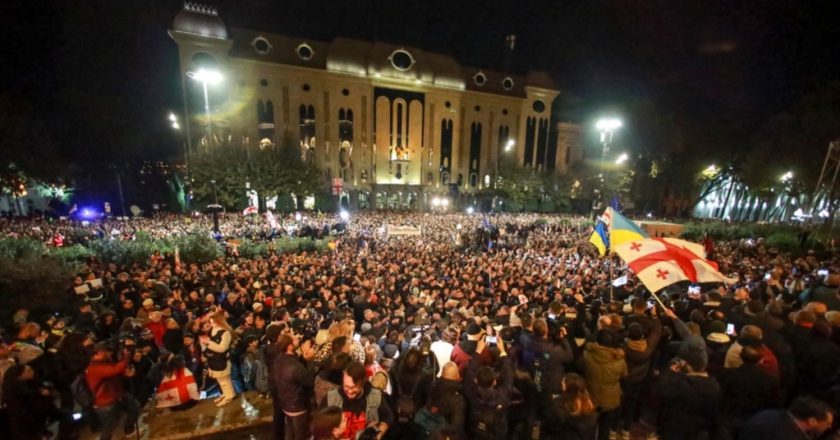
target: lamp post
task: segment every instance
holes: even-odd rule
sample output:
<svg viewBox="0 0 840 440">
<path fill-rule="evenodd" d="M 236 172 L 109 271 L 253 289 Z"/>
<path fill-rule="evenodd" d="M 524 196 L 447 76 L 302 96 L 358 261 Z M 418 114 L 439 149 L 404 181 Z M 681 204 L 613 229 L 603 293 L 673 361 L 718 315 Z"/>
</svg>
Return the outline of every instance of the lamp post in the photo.
<svg viewBox="0 0 840 440">
<path fill-rule="evenodd" d="M 202 68 L 195 71 L 187 71 L 187 76 L 202 83 L 204 99 L 205 101 L 205 109 L 207 117 L 207 129 L 208 143 L 212 142 L 211 113 L 208 92 L 208 84 L 216 84 L 222 81 L 223 77 L 221 73 L 215 70 L 207 70 Z"/>
<path fill-rule="evenodd" d="M 214 179 L 210 181 L 213 191 L 214 204 L 207 206 L 211 209 L 213 216 L 213 228 L 214 233 L 219 234 L 219 212 L 222 207 L 218 204 L 217 189 L 216 180 Z"/>
<path fill-rule="evenodd" d="M 514 150 L 515 145 L 515 141 L 509 137 L 502 150 L 497 155 L 495 165 L 495 176 L 493 184 L 493 189 L 498 188 L 499 181 L 499 177 L 500 161 L 503 153 L 509 153 Z M 495 202 L 498 196 L 494 195 L 493 200 L 493 206 L 495 207 L 496 203 Z"/>
<path fill-rule="evenodd" d="M 596 127 L 600 132 L 600 141 L 602 146 L 601 163 L 602 172 L 600 176 L 599 196 L 593 204 L 593 210 L 596 211 L 600 210 L 604 195 L 607 169 L 607 157 L 609 153 L 610 145 L 612 140 L 613 132 L 622 126 L 622 120 L 615 118 L 604 118 L 597 122 Z"/>
<path fill-rule="evenodd" d="M 189 174 L 189 161 L 187 143 L 186 138 L 182 136 L 182 140 L 184 152 L 184 161 L 185 165 L 184 172 L 184 185 L 185 209 L 187 214 L 191 213 L 190 206 Z M 171 127 L 178 132 L 181 133 L 181 128 L 176 115 L 174 113 L 170 113 L 168 118 L 171 123 Z"/>
</svg>

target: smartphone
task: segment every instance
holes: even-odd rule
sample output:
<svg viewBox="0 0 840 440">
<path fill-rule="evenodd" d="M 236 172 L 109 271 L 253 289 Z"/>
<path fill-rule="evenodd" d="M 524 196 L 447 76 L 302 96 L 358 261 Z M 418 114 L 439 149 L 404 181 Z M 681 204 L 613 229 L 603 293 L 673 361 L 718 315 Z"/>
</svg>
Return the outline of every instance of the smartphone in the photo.
<svg viewBox="0 0 840 440">
<path fill-rule="evenodd" d="M 771 275 L 773 275 L 769 272 L 768 271 L 765 275 L 764 279 L 766 280 L 770 280 L 771 279 Z"/>
<path fill-rule="evenodd" d="M 826 269 L 821 269 L 817 271 L 817 273 L 818 275 L 823 277 L 828 275 L 829 273 L 830 272 Z"/>
<path fill-rule="evenodd" d="M 485 339 L 486 343 L 489 344 L 496 344 L 497 342 L 497 337 L 495 336 L 486 336 Z"/>
<path fill-rule="evenodd" d="M 726 334 L 731 336 L 735 336 L 736 332 L 735 331 L 735 325 L 731 323 L 728 323 L 726 327 Z"/>
<path fill-rule="evenodd" d="M 82 417 L 82 413 L 73 413 L 72 415 L 72 419 L 75 421 L 77 421 L 81 419 Z"/>
</svg>

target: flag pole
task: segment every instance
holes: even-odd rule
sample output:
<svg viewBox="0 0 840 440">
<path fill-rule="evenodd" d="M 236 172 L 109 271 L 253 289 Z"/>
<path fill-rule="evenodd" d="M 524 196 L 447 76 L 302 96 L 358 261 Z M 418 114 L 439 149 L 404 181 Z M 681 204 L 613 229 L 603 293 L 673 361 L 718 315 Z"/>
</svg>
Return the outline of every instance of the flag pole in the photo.
<svg viewBox="0 0 840 440">
<path fill-rule="evenodd" d="M 610 303 L 614 302 L 613 301 L 613 291 L 614 287 L 613 282 L 613 252 L 614 251 L 610 250 L 609 255 L 609 273 L 610 295 Z"/>
</svg>

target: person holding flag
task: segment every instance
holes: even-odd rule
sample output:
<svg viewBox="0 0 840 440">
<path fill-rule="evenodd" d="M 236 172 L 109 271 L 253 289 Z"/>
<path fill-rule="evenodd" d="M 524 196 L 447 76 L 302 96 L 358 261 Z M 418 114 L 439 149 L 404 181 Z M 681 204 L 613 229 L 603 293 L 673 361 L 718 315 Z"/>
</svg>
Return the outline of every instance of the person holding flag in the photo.
<svg viewBox="0 0 840 440">
<path fill-rule="evenodd" d="M 194 377 L 190 370 L 185 367 L 183 356 L 166 353 L 161 363 L 162 369 L 163 377 L 158 387 L 155 398 L 157 408 L 167 408 L 171 410 L 180 410 L 187 409 L 195 405 L 200 399 L 200 394 Z"/>
</svg>

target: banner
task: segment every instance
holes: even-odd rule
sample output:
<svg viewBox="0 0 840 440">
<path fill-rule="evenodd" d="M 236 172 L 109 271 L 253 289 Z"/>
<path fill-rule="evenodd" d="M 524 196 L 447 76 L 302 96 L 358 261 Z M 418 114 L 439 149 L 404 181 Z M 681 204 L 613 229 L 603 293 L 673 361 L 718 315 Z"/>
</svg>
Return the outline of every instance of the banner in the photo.
<svg viewBox="0 0 840 440">
<path fill-rule="evenodd" d="M 387 236 L 421 236 L 421 228 L 417 227 L 409 226 L 385 225 L 386 233 Z"/>
</svg>

